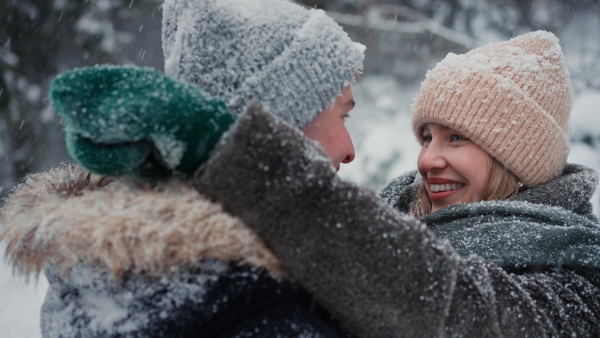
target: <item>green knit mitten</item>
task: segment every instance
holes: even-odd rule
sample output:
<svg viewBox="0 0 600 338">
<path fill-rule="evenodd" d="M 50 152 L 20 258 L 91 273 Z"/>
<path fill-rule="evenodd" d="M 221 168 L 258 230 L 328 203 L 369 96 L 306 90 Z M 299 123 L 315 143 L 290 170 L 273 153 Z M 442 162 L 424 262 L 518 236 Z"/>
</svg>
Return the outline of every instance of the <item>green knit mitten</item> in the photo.
<svg viewBox="0 0 600 338">
<path fill-rule="evenodd" d="M 53 106 L 63 120 L 68 152 L 74 160 L 92 172 L 107 176 L 130 174 L 154 177 L 173 173 L 190 177 L 206 159 L 223 134 L 235 120 L 223 102 L 204 93 L 191 84 L 177 81 L 149 68 L 110 66 L 98 66 L 69 71 L 56 78 L 50 86 L 50 95 Z"/>
</svg>

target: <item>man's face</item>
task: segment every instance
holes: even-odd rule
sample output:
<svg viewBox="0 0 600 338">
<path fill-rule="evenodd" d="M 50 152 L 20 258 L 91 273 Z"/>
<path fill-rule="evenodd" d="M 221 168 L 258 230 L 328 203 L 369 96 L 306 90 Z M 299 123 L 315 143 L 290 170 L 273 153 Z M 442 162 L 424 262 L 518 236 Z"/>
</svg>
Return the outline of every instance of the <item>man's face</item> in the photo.
<svg viewBox="0 0 600 338">
<path fill-rule="evenodd" d="M 355 150 L 350 136 L 345 126 L 344 121 L 348 116 L 349 112 L 354 108 L 355 104 L 351 88 L 352 87 L 348 86 L 342 90 L 341 94 L 336 97 L 335 101 L 331 104 L 302 130 L 306 136 L 318 142 L 330 158 L 337 171 L 342 163 L 348 163 L 352 162 L 355 156 Z"/>
</svg>

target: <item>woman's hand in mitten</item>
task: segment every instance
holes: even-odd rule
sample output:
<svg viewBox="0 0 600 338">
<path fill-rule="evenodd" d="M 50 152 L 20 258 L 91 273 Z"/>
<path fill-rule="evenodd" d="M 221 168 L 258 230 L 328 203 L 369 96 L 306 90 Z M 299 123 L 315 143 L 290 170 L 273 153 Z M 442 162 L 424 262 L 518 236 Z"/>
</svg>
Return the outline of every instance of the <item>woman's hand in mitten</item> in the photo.
<svg viewBox="0 0 600 338">
<path fill-rule="evenodd" d="M 88 170 L 106 176 L 115 176 L 130 174 L 154 177 L 175 174 L 190 177 L 208 157 L 217 142 L 234 121 L 225 104 L 221 101 L 204 93 L 191 84 L 177 81 L 149 68 L 110 66 L 98 66 L 78 69 L 62 74 L 53 81 L 50 90 L 50 96 L 54 107 L 63 120 L 68 151 L 73 159 Z"/>
</svg>

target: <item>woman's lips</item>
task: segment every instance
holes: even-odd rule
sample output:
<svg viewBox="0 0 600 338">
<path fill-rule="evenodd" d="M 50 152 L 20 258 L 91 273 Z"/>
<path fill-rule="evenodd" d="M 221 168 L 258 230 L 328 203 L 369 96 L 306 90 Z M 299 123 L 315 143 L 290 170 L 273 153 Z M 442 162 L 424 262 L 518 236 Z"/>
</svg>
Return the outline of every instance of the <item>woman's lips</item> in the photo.
<svg viewBox="0 0 600 338">
<path fill-rule="evenodd" d="M 441 200 L 447 198 L 460 191 L 465 187 L 463 185 L 462 187 L 454 190 L 445 191 L 439 192 L 435 192 L 429 191 L 429 196 L 431 200 Z"/>
<path fill-rule="evenodd" d="M 460 191 L 465 185 L 459 182 L 447 179 L 439 178 L 428 178 L 429 186 L 429 196 L 431 200 L 439 200 L 444 199 Z"/>
</svg>

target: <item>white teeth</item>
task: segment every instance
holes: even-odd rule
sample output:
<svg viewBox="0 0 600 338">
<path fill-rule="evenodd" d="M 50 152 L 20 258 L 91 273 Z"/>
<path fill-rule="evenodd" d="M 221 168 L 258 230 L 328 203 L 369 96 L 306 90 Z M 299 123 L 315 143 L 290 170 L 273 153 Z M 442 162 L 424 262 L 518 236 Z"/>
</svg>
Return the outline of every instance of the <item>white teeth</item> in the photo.
<svg viewBox="0 0 600 338">
<path fill-rule="evenodd" d="M 431 184 L 430 187 L 431 191 L 434 192 L 440 192 L 444 191 L 455 190 L 460 188 L 464 185 L 462 184 L 454 183 L 452 184 Z"/>
</svg>

